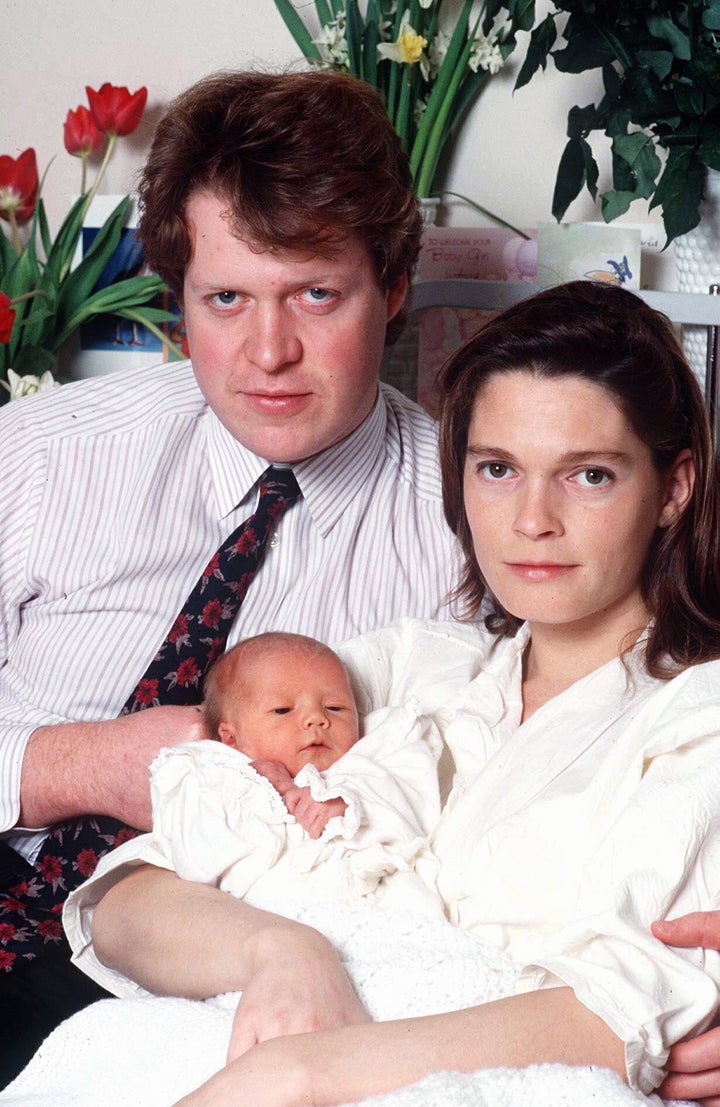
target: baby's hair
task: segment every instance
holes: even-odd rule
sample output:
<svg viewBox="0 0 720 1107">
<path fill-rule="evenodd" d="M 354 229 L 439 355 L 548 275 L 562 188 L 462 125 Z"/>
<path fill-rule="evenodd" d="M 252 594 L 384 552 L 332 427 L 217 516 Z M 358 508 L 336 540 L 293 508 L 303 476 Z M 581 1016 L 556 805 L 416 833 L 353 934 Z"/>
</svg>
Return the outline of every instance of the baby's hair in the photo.
<svg viewBox="0 0 720 1107">
<path fill-rule="evenodd" d="M 244 639 L 218 658 L 209 669 L 204 681 L 204 716 L 206 737 L 219 741 L 218 729 L 223 719 L 227 695 L 232 688 L 236 688 L 242 677 L 242 663 L 248 661 L 250 657 L 269 656 L 292 649 L 299 653 L 310 655 L 328 654 L 337 659 L 337 655 L 325 644 L 313 638 L 296 633 L 272 631 Z"/>
</svg>

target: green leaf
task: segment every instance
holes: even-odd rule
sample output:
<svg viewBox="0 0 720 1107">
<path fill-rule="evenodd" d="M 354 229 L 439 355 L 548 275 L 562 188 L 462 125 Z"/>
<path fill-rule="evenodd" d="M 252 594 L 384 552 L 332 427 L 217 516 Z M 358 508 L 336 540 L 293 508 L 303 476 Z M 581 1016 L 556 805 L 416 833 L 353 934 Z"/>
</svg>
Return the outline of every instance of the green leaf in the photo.
<svg viewBox="0 0 720 1107">
<path fill-rule="evenodd" d="M 46 370 L 53 370 L 55 363 L 55 355 L 47 349 L 31 345 L 24 345 L 18 353 L 11 367 L 17 373 L 22 376 L 29 374 L 41 376 Z"/>
<path fill-rule="evenodd" d="M 561 157 L 552 202 L 552 213 L 559 223 L 562 219 L 568 207 L 576 198 L 586 182 L 587 174 L 587 155 L 586 146 L 592 160 L 592 152 L 584 139 L 569 139 Z"/>
<path fill-rule="evenodd" d="M 568 43 L 564 49 L 555 51 L 552 56 L 556 67 L 560 72 L 580 73 L 590 69 L 599 68 L 614 60 L 616 55 L 606 40 L 593 33 L 588 32 L 575 35 Z"/>
<path fill-rule="evenodd" d="M 656 180 L 661 168 L 661 162 L 655 150 L 652 138 L 640 131 L 625 135 L 618 135 L 613 139 L 612 148 L 614 158 L 619 158 L 628 166 L 634 185 L 633 191 L 637 197 L 648 198 L 653 195 Z"/>
<path fill-rule="evenodd" d="M 320 61 L 321 57 L 318 49 L 314 43 L 302 19 L 297 12 L 290 0 L 274 0 L 275 5 L 300 51 L 308 60 Z"/>
<path fill-rule="evenodd" d="M 323 28 L 333 21 L 334 17 L 334 14 L 326 0 L 315 0 L 315 7 L 319 22 Z"/>
<path fill-rule="evenodd" d="M 363 79 L 365 75 L 363 69 L 363 50 L 364 24 L 358 8 L 357 0 L 347 0 L 346 9 L 346 37 L 348 48 L 349 69 L 352 74 Z"/>
<path fill-rule="evenodd" d="M 687 34 L 675 23 L 671 17 L 662 15 L 647 15 L 647 26 L 653 36 L 666 42 L 670 45 L 674 56 L 682 60 L 688 60 L 690 56 L 690 41 Z"/>
<path fill-rule="evenodd" d="M 601 210 L 604 221 L 608 223 L 622 215 L 628 210 L 631 204 L 637 197 L 633 191 L 615 190 L 615 189 L 601 195 Z"/>
<path fill-rule="evenodd" d="M 713 169 L 720 170 L 720 132 L 714 128 L 712 134 L 701 142 L 698 149 L 698 156 L 704 164 Z"/>
<path fill-rule="evenodd" d="M 557 32 L 555 21 L 552 15 L 547 15 L 544 21 L 534 28 L 530 37 L 525 60 L 522 65 L 515 83 L 514 90 L 521 88 L 529 82 L 540 66 L 544 71 L 547 63 L 547 57 L 556 40 Z"/>
<path fill-rule="evenodd" d="M 365 75 L 365 80 L 374 87 L 378 89 L 378 58 L 377 47 L 381 40 L 380 33 L 380 21 L 381 17 L 376 0 L 368 0 L 366 15 L 366 25 L 363 50 L 363 71 Z"/>
<path fill-rule="evenodd" d="M 658 183 L 650 208 L 661 206 L 668 244 L 676 237 L 685 233 L 697 225 L 700 219 L 699 210 L 707 170 L 695 153 L 685 148 L 670 149 L 664 170 Z"/>
<path fill-rule="evenodd" d="M 582 108 L 575 106 L 569 110 L 567 124 L 567 134 L 570 139 L 578 139 L 585 138 L 589 132 L 595 128 L 596 110 L 594 103 Z"/>
<path fill-rule="evenodd" d="M 707 6 L 702 15 L 701 22 L 705 28 L 712 31 L 716 31 L 720 30 L 720 0 L 708 0 Z"/>
<path fill-rule="evenodd" d="M 3 288 L 3 282 L 6 274 L 15 262 L 17 256 L 8 238 L 0 228 L 0 288 Z"/>
</svg>

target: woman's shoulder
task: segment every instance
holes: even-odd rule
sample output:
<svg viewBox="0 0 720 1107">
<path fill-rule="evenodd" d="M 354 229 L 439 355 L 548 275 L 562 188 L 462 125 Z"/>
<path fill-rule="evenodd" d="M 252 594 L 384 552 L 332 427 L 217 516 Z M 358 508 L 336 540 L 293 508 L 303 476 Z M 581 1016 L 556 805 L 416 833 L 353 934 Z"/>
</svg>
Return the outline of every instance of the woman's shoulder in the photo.
<svg viewBox="0 0 720 1107">
<path fill-rule="evenodd" d="M 425 711 L 434 710 L 438 703 L 442 703 L 448 693 L 465 685 L 477 675 L 491 650 L 495 639 L 479 622 L 443 622 L 405 618 L 388 626 L 343 644 L 338 650 L 351 675 L 361 710 L 366 712 L 376 707 L 402 703 L 413 697 L 417 698 Z"/>
</svg>

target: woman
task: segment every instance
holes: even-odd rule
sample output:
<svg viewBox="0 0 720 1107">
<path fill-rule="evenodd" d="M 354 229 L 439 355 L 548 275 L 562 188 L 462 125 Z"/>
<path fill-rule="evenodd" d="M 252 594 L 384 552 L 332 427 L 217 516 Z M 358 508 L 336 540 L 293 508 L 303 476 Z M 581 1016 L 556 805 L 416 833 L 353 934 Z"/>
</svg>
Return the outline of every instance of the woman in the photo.
<svg viewBox="0 0 720 1107">
<path fill-rule="evenodd" d="M 720 874 L 720 836 L 713 820 L 720 803 L 720 536 L 717 474 L 702 397 L 666 321 L 622 289 L 579 282 L 541 293 L 495 318 L 449 361 L 442 378 L 442 462 L 446 513 L 468 561 L 461 589 L 471 616 L 483 613 L 485 626 L 407 623 L 350 644 L 343 655 L 361 680 L 366 701 L 396 703 L 413 694 L 436 715 L 455 762 L 455 784 L 431 844 L 441 866 L 436 885 L 452 921 L 506 948 L 523 967 L 518 994 L 490 1003 L 418 1019 L 368 1023 L 324 938 L 302 927 L 188 885 L 179 914 L 185 964 L 162 965 L 127 936 L 124 911 L 160 905 L 174 877 L 137 872 L 110 891 L 96 913 L 94 938 L 101 957 L 140 978 L 149 989 L 196 995 L 243 987 L 230 1064 L 182 1104 L 318 1105 L 351 1102 L 414 1082 L 432 1071 L 555 1061 L 611 1067 L 645 1094 L 660 1083 L 670 1044 L 706 1026 L 717 1004 L 720 969 L 710 954 L 704 965 L 652 939 L 651 920 L 707 906 Z M 198 910 L 221 938 L 206 952 L 186 922 Z"/>
</svg>

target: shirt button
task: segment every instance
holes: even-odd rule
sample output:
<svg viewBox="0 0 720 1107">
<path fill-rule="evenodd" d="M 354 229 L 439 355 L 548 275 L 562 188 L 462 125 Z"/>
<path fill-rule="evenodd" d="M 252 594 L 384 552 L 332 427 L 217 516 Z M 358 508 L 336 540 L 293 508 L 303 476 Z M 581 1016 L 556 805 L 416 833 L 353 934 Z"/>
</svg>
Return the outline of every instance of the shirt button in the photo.
<svg viewBox="0 0 720 1107">
<path fill-rule="evenodd" d="M 271 535 L 269 540 L 269 544 L 270 548 L 274 548 L 279 545 L 280 539 L 278 531 L 273 531 Z"/>
</svg>

